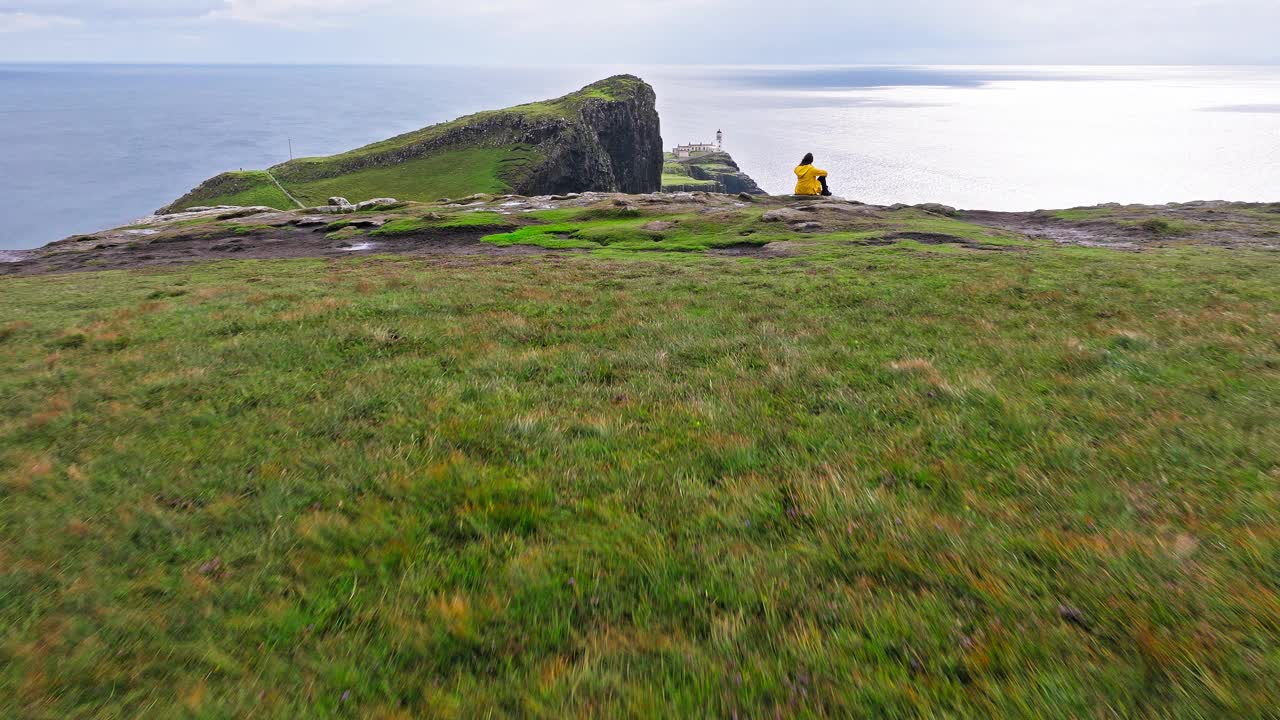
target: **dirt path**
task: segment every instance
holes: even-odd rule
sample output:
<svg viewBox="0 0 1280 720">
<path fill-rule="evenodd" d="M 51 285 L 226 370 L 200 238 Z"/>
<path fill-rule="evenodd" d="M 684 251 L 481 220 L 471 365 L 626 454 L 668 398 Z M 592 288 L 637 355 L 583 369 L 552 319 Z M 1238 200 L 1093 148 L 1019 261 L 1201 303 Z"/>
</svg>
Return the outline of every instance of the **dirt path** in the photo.
<svg viewBox="0 0 1280 720">
<path fill-rule="evenodd" d="M 269 171 L 264 171 L 273 182 L 289 200 L 296 204 L 299 209 L 305 209 L 306 206 L 294 197 Z"/>
</svg>

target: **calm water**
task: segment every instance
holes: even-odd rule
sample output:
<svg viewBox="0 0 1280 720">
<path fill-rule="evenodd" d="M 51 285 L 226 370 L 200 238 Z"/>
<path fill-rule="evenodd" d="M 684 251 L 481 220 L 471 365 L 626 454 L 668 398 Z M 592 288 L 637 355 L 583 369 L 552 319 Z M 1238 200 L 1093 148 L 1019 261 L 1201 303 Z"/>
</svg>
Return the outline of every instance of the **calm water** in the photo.
<svg viewBox="0 0 1280 720">
<path fill-rule="evenodd" d="M 657 88 L 666 144 L 707 139 L 723 128 L 727 150 L 770 193 L 790 192 L 792 166 L 808 150 L 833 174 L 833 188 L 843 196 L 878 203 L 935 201 L 975 209 L 1035 209 L 1114 201 L 1150 203 L 1199 199 L 1280 200 L 1280 68 L 814 67 L 810 68 L 662 67 L 521 69 L 404 67 L 110 66 L 0 65 L 0 196 L 8 210 L 0 227 L 0 248 L 28 248 L 65 236 L 125 223 L 161 206 L 213 174 L 227 169 L 264 167 L 288 159 L 290 138 L 297 155 L 330 154 L 474 111 L 556 96 L 616 71 L 638 72 Z"/>
</svg>

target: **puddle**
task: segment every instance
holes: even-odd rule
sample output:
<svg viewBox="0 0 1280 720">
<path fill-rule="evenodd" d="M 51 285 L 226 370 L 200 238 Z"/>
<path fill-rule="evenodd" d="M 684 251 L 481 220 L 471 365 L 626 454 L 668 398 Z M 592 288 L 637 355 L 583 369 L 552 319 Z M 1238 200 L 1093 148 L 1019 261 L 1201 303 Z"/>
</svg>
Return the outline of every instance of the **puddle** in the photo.
<svg viewBox="0 0 1280 720">
<path fill-rule="evenodd" d="M 376 243 L 370 242 L 362 242 L 364 243 L 359 243 L 346 247 L 339 248 L 340 251 L 345 252 L 354 252 L 370 250 L 376 248 Z"/>
</svg>

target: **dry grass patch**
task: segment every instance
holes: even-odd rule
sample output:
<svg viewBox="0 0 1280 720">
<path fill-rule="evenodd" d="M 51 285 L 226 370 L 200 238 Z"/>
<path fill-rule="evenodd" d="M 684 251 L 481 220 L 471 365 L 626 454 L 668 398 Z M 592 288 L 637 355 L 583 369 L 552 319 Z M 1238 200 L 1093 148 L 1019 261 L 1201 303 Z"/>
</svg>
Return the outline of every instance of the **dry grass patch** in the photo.
<svg viewBox="0 0 1280 720">
<path fill-rule="evenodd" d="M 307 303 L 300 307 L 282 313 L 277 317 L 286 322 L 294 322 L 319 317 L 333 312 L 349 305 L 350 301 L 333 297 L 326 297 L 319 300 Z"/>
<path fill-rule="evenodd" d="M 920 378 L 931 386 L 943 392 L 954 393 L 958 391 L 946 381 L 930 360 L 923 358 L 910 358 L 889 363 L 888 367 L 892 370 L 901 374 Z"/>
<path fill-rule="evenodd" d="M 1 481 L 7 490 L 14 492 L 26 491 L 32 488 L 36 482 L 50 475 L 55 467 L 53 461 L 45 455 L 39 454 L 27 454 L 19 457 L 12 470 L 6 471 Z"/>
<path fill-rule="evenodd" d="M 0 329 L 0 342 L 7 340 L 18 333 L 31 328 L 31 323 L 20 320 L 9 323 Z"/>
<path fill-rule="evenodd" d="M 45 426 L 61 417 L 71 409 L 73 403 L 64 395 L 60 394 L 46 398 L 41 409 L 29 418 L 28 423 L 30 427 L 37 428 Z"/>
</svg>

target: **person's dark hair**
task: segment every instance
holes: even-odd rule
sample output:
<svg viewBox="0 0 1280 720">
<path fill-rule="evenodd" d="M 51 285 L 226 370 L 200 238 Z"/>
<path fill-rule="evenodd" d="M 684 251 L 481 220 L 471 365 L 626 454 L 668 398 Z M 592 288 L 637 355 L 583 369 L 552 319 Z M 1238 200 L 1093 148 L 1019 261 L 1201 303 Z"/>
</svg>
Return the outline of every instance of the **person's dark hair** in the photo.
<svg viewBox="0 0 1280 720">
<path fill-rule="evenodd" d="M 807 153 L 802 160 L 800 164 L 801 166 L 810 165 L 814 162 L 814 158 L 812 153 Z"/>
</svg>

